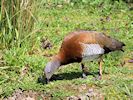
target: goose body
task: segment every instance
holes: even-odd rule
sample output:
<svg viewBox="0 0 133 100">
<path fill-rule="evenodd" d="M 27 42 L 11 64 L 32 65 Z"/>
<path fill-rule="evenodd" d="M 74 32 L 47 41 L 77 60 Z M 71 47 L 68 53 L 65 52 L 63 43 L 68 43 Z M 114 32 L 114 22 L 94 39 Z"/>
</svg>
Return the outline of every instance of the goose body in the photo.
<svg viewBox="0 0 133 100">
<path fill-rule="evenodd" d="M 121 42 L 108 36 L 103 33 L 101 33 L 94 31 L 76 31 L 68 34 L 64 39 L 61 46 L 59 51 L 57 55 L 53 56 L 52 60 L 47 64 L 44 71 L 46 76 L 46 79 L 49 80 L 57 69 L 62 65 L 64 65 L 76 62 L 81 63 L 85 61 L 92 61 L 99 58 L 104 54 L 108 53 L 112 51 L 118 50 L 122 50 L 122 48 L 124 45 L 125 44 Z"/>
</svg>

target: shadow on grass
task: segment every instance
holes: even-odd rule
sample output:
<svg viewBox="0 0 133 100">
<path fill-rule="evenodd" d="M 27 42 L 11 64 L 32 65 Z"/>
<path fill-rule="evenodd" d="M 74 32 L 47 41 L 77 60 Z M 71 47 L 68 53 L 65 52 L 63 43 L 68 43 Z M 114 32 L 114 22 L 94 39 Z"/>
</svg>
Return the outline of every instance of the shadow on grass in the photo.
<svg viewBox="0 0 133 100">
<path fill-rule="evenodd" d="M 54 74 L 50 80 L 50 81 L 63 80 L 71 80 L 79 78 L 82 78 L 82 72 L 67 72 L 69 73 L 64 73 Z M 87 72 L 86 75 L 88 76 L 89 75 L 93 75 L 91 76 L 96 77 L 98 74 L 98 72 Z M 38 80 L 39 80 L 38 83 L 46 84 L 45 79 L 41 77 L 39 77 Z"/>
<path fill-rule="evenodd" d="M 82 72 L 70 72 L 68 73 L 64 73 L 56 74 L 52 76 L 51 81 L 56 80 L 72 80 L 78 78 L 82 78 Z M 87 72 L 86 75 L 88 76 L 89 75 L 93 75 L 94 77 L 99 73 L 97 72 Z"/>
</svg>

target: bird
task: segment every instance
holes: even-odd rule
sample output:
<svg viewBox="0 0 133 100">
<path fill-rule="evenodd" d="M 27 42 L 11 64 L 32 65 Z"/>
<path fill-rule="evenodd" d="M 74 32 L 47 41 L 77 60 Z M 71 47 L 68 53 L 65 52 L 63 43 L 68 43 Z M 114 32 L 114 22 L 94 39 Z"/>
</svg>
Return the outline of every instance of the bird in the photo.
<svg viewBox="0 0 133 100">
<path fill-rule="evenodd" d="M 59 67 L 65 65 L 73 63 L 81 63 L 82 72 L 82 76 L 85 77 L 86 77 L 85 66 L 84 67 L 85 61 L 92 61 L 96 59 L 98 59 L 99 70 L 98 73 L 99 79 L 102 79 L 102 69 L 103 59 L 102 55 L 107 54 L 110 52 L 118 50 L 124 52 L 123 47 L 126 45 L 122 42 L 102 32 L 92 31 L 85 30 L 81 30 L 79 31 L 75 31 L 71 32 L 66 36 L 65 37 L 62 43 L 58 53 L 52 57 L 51 61 L 48 62 L 45 67 L 44 70 L 45 79 L 46 83 L 49 83 L 51 78 L 55 72 L 56 71 L 57 71 Z"/>
</svg>

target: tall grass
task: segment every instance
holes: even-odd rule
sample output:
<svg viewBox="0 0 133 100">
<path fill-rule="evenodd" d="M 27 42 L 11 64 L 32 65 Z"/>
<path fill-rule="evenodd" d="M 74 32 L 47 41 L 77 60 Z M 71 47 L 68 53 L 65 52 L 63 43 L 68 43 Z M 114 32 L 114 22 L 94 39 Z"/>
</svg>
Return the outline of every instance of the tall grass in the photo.
<svg viewBox="0 0 133 100">
<path fill-rule="evenodd" d="M 0 44 L 2 49 L 5 48 L 9 48 L 13 46 L 20 46 L 21 43 L 23 39 L 27 36 L 28 36 L 29 32 L 33 29 L 35 20 L 36 20 L 34 15 L 36 11 L 35 2 L 34 0 L 1 0 L 1 10 L 0 15 L 1 17 L 0 22 L 1 20 L 0 27 L 1 27 L 0 32 Z"/>
<path fill-rule="evenodd" d="M 68 5 L 66 4 L 73 6 L 75 5 L 80 6 L 87 4 L 95 6 L 98 5 L 103 5 L 103 3 L 115 3 L 114 0 L 105 0 L 107 1 L 101 0 L 0 0 L 1 4 L 0 3 L 1 8 L 0 15 L 0 48 L 9 48 L 13 46 L 21 46 L 21 43 L 26 40 L 26 39 L 30 37 L 34 37 L 33 33 L 35 33 L 37 29 L 33 30 L 34 24 L 36 20 L 37 13 L 37 9 L 39 12 L 39 8 L 44 6 L 47 8 L 60 7 L 63 5 Z M 106 7 L 105 11 L 108 13 L 110 9 L 110 7 Z M 129 0 L 128 0 L 126 1 L 131 1 Z M 121 1 L 123 0 L 119 0 Z"/>
</svg>

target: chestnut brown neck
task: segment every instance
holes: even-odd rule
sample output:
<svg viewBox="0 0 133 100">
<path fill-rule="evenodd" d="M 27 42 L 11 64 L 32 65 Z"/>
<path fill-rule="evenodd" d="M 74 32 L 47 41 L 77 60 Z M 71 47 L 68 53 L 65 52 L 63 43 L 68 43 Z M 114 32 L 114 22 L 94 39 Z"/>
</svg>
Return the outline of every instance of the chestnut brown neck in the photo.
<svg viewBox="0 0 133 100">
<path fill-rule="evenodd" d="M 60 62 L 60 63 L 62 66 L 65 62 L 65 58 L 63 54 L 59 53 L 51 58 L 53 59 L 51 60 L 55 61 L 56 61 L 56 60 Z"/>
</svg>

